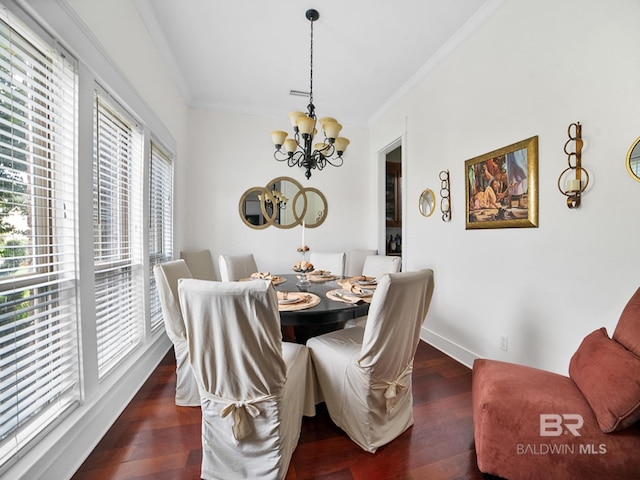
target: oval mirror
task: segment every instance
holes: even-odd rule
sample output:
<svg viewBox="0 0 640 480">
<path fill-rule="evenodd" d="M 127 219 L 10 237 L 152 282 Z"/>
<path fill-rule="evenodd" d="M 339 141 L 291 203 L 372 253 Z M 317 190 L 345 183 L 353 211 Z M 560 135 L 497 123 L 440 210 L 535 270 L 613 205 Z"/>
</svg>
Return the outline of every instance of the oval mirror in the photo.
<svg viewBox="0 0 640 480">
<path fill-rule="evenodd" d="M 305 221 L 305 228 L 315 228 L 322 224 L 326 218 L 328 210 L 328 205 L 326 199 L 322 193 L 315 188 L 305 188 L 294 198 L 294 205 L 296 217 L 300 218 L 300 222 Z"/>
<path fill-rule="evenodd" d="M 301 221 L 299 216 L 297 216 L 297 208 L 293 208 L 296 204 L 295 199 L 303 189 L 302 185 L 291 177 L 277 177 L 269 182 L 265 188 L 271 197 L 271 206 L 268 201 L 264 203 L 274 210 L 273 225 L 279 228 L 287 229 L 298 225 Z"/>
<path fill-rule="evenodd" d="M 239 210 L 240 216 L 244 223 L 248 226 L 255 229 L 262 229 L 268 227 L 273 221 L 276 212 L 272 209 L 270 210 L 266 208 L 263 199 L 268 200 L 271 195 L 264 188 L 254 187 L 247 190 L 241 197 L 239 204 Z"/>
<path fill-rule="evenodd" d="M 421 194 L 419 198 L 419 210 L 422 215 L 428 217 L 432 215 L 434 211 L 435 207 L 435 195 L 433 191 L 429 189 L 425 189 Z"/>
<path fill-rule="evenodd" d="M 632 145 L 629 150 L 627 156 L 627 161 L 626 165 L 628 170 L 630 174 L 635 180 L 640 181 L 640 137 L 638 137 Z"/>
</svg>

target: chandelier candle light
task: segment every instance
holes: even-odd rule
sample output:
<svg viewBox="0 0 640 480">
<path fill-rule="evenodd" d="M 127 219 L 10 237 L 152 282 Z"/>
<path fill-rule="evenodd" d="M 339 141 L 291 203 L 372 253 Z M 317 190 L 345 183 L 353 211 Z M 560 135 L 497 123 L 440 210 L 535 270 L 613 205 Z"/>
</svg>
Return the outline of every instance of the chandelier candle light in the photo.
<svg viewBox="0 0 640 480">
<path fill-rule="evenodd" d="M 306 169 L 305 173 L 306 179 L 310 178 L 312 169 L 322 170 L 328 164 L 337 167 L 342 166 L 343 162 L 342 156 L 350 142 L 347 138 L 338 136 L 342 128 L 336 119 L 329 117 L 322 117 L 317 121 L 313 101 L 313 24 L 319 17 L 319 12 L 314 9 L 308 9 L 305 15 L 310 22 L 311 27 L 310 44 L 310 79 L 309 102 L 307 106 L 307 112 L 294 111 L 289 114 L 289 119 L 294 131 L 294 138 L 287 138 L 288 134 L 284 131 L 271 131 L 271 137 L 275 146 L 274 159 L 282 162 L 286 161 L 289 167 L 301 167 Z M 322 143 L 314 143 L 317 132 L 316 126 L 319 121 L 325 137 Z"/>
</svg>

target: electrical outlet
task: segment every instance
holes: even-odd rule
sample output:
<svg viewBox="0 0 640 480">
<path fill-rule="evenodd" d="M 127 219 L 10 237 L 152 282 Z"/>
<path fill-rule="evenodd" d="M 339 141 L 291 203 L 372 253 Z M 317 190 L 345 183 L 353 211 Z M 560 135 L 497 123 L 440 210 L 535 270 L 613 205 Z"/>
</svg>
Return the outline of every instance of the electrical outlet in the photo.
<svg viewBox="0 0 640 480">
<path fill-rule="evenodd" d="M 500 349 L 505 350 L 503 351 L 508 351 L 508 336 L 502 335 L 500 338 Z"/>
</svg>

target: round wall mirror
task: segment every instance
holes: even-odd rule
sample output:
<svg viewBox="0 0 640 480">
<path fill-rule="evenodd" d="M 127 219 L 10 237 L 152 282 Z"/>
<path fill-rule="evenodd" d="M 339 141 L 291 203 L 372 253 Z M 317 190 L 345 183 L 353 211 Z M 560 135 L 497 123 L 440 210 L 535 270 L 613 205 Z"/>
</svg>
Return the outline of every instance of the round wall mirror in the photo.
<svg viewBox="0 0 640 480">
<path fill-rule="evenodd" d="M 300 218 L 300 222 L 304 221 L 307 228 L 315 228 L 322 224 L 327 216 L 328 206 L 326 199 L 320 191 L 314 188 L 305 188 L 294 198 L 294 204 L 296 215 Z"/>
<path fill-rule="evenodd" d="M 274 208 L 277 212 L 273 219 L 273 225 L 279 228 L 286 229 L 294 227 L 300 223 L 297 213 L 297 208 L 294 208 L 295 203 L 294 199 L 303 189 L 302 185 L 291 177 L 277 177 L 268 183 L 265 188 L 269 191 L 274 199 Z M 266 204 L 268 207 L 269 203 L 267 200 Z"/>
<path fill-rule="evenodd" d="M 433 191 L 429 189 L 425 189 L 421 194 L 419 198 L 419 211 L 423 216 L 428 217 L 432 215 L 435 209 L 435 195 Z"/>
<path fill-rule="evenodd" d="M 262 229 L 267 227 L 273 222 L 273 218 L 276 213 L 272 208 L 270 212 L 265 206 L 265 202 L 261 199 L 267 199 L 270 195 L 264 188 L 258 187 L 254 187 L 247 190 L 241 197 L 239 204 L 239 210 L 240 216 L 244 223 L 248 226 L 255 229 Z"/>
<path fill-rule="evenodd" d="M 627 169 L 632 177 L 636 180 L 640 182 L 640 137 L 638 137 L 631 146 L 629 150 L 627 155 L 626 162 Z"/>
</svg>

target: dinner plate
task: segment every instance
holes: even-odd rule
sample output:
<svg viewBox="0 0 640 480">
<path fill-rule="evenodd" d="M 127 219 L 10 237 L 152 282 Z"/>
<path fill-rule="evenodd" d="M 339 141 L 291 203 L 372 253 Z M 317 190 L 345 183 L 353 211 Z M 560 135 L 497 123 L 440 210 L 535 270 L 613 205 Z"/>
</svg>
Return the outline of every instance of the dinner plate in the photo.
<svg viewBox="0 0 640 480">
<path fill-rule="evenodd" d="M 359 280 L 355 282 L 357 284 L 363 286 L 368 286 L 377 285 L 377 280 L 375 279 L 371 280 Z"/>
<path fill-rule="evenodd" d="M 293 297 L 291 298 L 283 299 L 279 299 L 278 302 L 281 305 L 286 305 L 291 304 L 298 303 L 304 300 L 304 298 L 302 297 Z"/>
</svg>

